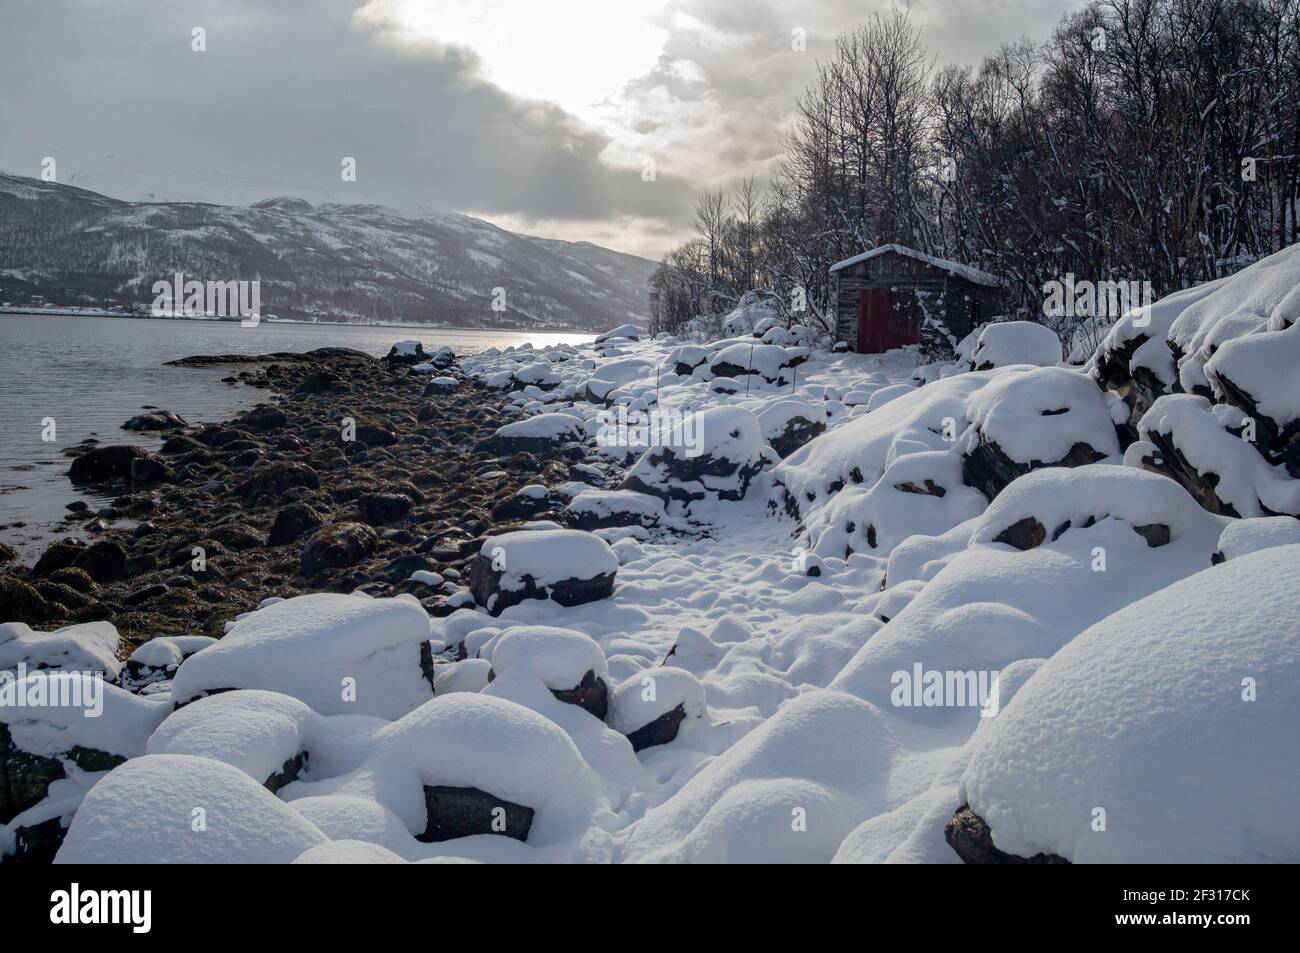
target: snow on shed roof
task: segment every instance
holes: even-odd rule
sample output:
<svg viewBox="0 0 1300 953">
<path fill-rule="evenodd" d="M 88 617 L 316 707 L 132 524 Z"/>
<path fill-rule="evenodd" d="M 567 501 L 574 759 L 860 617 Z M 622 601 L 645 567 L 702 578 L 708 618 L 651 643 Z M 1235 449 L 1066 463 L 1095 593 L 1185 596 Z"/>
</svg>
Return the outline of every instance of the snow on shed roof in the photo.
<svg viewBox="0 0 1300 953">
<path fill-rule="evenodd" d="M 885 244 L 834 264 L 828 269 L 832 273 L 889 252 L 893 252 L 922 262 L 931 266 L 945 270 L 975 284 L 993 287 L 1001 287 L 1003 283 L 998 277 L 969 266 L 954 261 L 937 258 L 902 245 L 894 244 Z"/>
</svg>

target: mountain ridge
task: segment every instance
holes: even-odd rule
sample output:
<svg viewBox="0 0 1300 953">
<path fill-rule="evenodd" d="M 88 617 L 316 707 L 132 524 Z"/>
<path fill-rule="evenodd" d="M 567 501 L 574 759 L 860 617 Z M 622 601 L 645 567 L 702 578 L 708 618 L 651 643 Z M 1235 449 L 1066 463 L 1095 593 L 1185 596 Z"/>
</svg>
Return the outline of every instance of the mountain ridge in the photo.
<svg viewBox="0 0 1300 953">
<path fill-rule="evenodd" d="M 224 205 L 206 202 L 138 202 L 114 198 L 78 186 L 53 183 L 0 171 L 0 302 L 25 303 L 38 296 L 53 304 L 97 307 L 151 302 L 151 284 L 180 272 L 198 280 L 259 280 L 263 313 L 287 318 L 377 322 L 435 323 L 453 327 L 591 331 L 641 319 L 646 314 L 648 279 L 656 263 L 593 244 L 520 235 L 483 220 L 452 212 L 405 212 L 374 204 L 315 203 L 293 196 L 271 196 L 249 205 Z"/>
</svg>

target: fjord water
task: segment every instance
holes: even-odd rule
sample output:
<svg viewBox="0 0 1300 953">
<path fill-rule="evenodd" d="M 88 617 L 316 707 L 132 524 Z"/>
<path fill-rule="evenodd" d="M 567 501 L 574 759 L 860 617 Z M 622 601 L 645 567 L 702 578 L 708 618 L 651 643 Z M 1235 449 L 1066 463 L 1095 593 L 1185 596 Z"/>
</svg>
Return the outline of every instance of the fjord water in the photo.
<svg viewBox="0 0 1300 953">
<path fill-rule="evenodd" d="M 156 447 L 161 438 L 124 431 L 120 425 L 147 405 L 174 411 L 193 423 L 219 421 L 270 396 L 266 390 L 221 383 L 221 378 L 236 375 L 244 366 L 168 367 L 165 362 L 198 354 L 261 354 L 280 351 L 302 352 L 325 346 L 347 347 L 381 357 L 395 341 L 419 339 L 427 350 L 446 343 L 460 356 L 530 342 L 538 346 L 564 341 L 590 341 L 590 335 L 402 327 L 272 323 L 246 328 L 235 322 L 12 314 L 0 314 L 0 541 L 16 548 L 29 564 L 55 534 L 56 524 L 67 514 L 66 503 L 84 499 L 94 509 L 114 496 L 73 487 L 65 475 L 71 459 L 62 452 L 92 436 L 102 444 L 125 443 Z M 54 418 L 54 441 L 42 440 L 46 418 Z"/>
</svg>

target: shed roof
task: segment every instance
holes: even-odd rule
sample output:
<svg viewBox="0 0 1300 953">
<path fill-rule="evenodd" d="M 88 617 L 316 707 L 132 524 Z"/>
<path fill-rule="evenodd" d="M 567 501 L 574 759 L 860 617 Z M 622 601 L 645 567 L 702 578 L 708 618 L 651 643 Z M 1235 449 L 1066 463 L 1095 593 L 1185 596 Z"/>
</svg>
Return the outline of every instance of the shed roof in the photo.
<svg viewBox="0 0 1300 953">
<path fill-rule="evenodd" d="M 1003 283 L 1001 279 L 991 274 L 958 262 L 937 258 L 908 247 L 896 244 L 885 244 L 834 264 L 828 269 L 832 273 L 890 252 L 914 259 L 936 268 L 947 271 L 975 284 L 991 287 L 1002 287 Z"/>
</svg>

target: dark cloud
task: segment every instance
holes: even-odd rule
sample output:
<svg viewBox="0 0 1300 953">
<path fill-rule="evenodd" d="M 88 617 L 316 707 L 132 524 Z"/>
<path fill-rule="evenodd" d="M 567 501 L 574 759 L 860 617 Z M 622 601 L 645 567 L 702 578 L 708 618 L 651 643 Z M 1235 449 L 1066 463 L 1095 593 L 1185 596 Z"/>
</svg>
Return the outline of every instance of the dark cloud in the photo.
<svg viewBox="0 0 1300 953">
<path fill-rule="evenodd" d="M 697 189 L 768 171 L 777 156 L 794 101 L 835 35 L 880 7 L 855 0 L 667 0 L 649 22 L 666 37 L 658 63 L 603 106 L 601 122 L 582 122 L 556 104 L 529 100 L 489 83 L 477 53 L 448 35 L 417 42 L 395 36 L 391 23 L 356 17 L 363 0 L 314 0 L 310 3 L 239 0 L 43 0 L 6 9 L 0 43 L 0 168 L 35 176 L 45 155 L 57 158 L 60 179 L 126 197 L 244 202 L 282 193 L 315 200 L 372 201 L 410 210 L 430 207 L 468 212 L 536 233 L 597 241 L 642 254 L 658 254 L 681 236 Z M 1062 9 L 1062 0 L 916 0 L 913 9 L 940 59 L 970 62 L 1023 33 L 1044 36 Z M 339 164 L 345 155 L 357 159 L 358 182 L 343 184 Z M 191 51 L 191 29 L 207 30 L 207 52 Z M 640 164 L 648 156 L 657 162 L 655 181 L 643 181 Z M 807 51 L 791 49 L 791 32 L 806 30 Z"/>
</svg>

